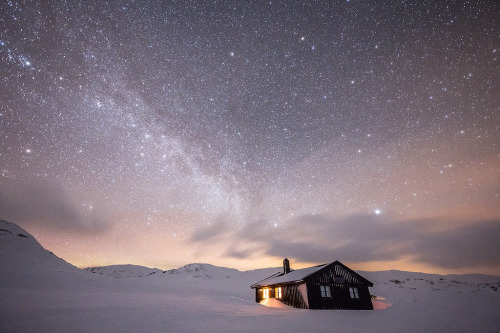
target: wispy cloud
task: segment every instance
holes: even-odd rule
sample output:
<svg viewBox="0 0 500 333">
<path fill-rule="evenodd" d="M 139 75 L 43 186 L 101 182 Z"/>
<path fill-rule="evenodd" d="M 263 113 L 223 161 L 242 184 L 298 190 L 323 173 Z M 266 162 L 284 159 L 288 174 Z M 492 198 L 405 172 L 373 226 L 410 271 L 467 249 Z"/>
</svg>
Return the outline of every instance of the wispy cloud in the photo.
<svg viewBox="0 0 500 333">
<path fill-rule="evenodd" d="M 0 192 L 0 214 L 2 218 L 25 226 L 30 225 L 41 224 L 46 227 L 59 231 L 67 231 L 87 233 L 96 233 L 101 232 L 108 228 L 110 224 L 106 210 L 101 207 L 94 207 L 84 206 L 76 202 L 64 187 L 59 184 L 44 182 L 27 182 L 3 179 L 1 183 Z"/>
<path fill-rule="evenodd" d="M 259 220 L 238 230 L 233 229 L 227 224 L 218 224 L 199 231 L 192 237 L 191 242 L 212 243 L 214 237 L 200 237 L 200 235 L 215 235 L 232 240 L 225 255 L 241 259 L 249 258 L 258 253 L 281 257 L 290 257 L 303 262 L 330 261 L 336 259 L 353 262 L 386 261 L 410 257 L 416 262 L 449 268 L 458 268 L 488 266 L 495 267 L 500 265 L 500 246 L 498 242 L 500 238 L 500 220 L 484 220 L 453 224 L 449 221 L 423 220 L 399 221 L 389 216 L 363 215 L 352 215 L 340 218 L 323 215 L 304 215 L 288 221 L 285 225 L 276 228 L 264 220 Z M 239 244 L 251 244 L 261 251 L 252 251 L 247 248 L 240 249 Z M 455 227 L 449 225 L 460 225 Z"/>
</svg>

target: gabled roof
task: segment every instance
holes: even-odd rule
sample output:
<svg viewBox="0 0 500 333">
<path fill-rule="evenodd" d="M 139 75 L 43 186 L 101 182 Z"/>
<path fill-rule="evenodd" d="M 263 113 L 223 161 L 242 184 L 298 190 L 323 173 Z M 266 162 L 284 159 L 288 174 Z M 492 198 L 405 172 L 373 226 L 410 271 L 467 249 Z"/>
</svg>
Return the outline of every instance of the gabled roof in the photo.
<svg viewBox="0 0 500 333">
<path fill-rule="evenodd" d="M 281 283 L 300 282 L 305 278 L 310 275 L 316 272 L 326 266 L 326 264 L 322 265 L 295 270 L 294 270 L 287 274 L 285 274 L 282 272 L 277 273 L 267 278 L 252 285 L 251 288 L 254 288 L 263 286 L 267 286 Z"/>
<path fill-rule="evenodd" d="M 266 286 L 270 286 L 278 284 L 295 283 L 299 283 L 304 282 L 304 279 L 313 274 L 328 266 L 333 265 L 339 265 L 348 271 L 352 273 L 358 278 L 372 288 L 373 283 L 369 281 L 360 275 L 338 261 L 330 263 L 291 271 L 290 273 L 286 274 L 279 272 L 271 276 L 252 285 L 251 288 L 257 288 Z"/>
</svg>

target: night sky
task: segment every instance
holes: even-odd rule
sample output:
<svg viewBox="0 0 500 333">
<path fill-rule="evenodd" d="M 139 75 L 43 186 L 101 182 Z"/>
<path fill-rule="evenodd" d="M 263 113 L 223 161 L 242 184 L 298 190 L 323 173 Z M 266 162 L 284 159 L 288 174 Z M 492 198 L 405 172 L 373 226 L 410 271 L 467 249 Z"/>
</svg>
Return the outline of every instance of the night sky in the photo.
<svg viewBox="0 0 500 333">
<path fill-rule="evenodd" d="M 171 269 L 195 261 L 244 269 L 277 266 L 288 256 L 292 268 L 338 260 L 356 269 L 395 269 L 445 273 L 478 272 L 500 274 L 500 2 L 496 1 L 120 1 L 0 1 L 0 217 L 24 227 L 48 249 L 79 267 L 128 263 Z"/>
</svg>

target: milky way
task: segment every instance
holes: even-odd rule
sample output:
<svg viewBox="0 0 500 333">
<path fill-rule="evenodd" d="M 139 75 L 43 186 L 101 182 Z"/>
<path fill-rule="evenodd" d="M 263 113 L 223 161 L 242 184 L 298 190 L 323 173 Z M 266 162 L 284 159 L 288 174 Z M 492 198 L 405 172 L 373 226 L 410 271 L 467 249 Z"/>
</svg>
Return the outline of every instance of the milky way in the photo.
<svg viewBox="0 0 500 333">
<path fill-rule="evenodd" d="M 0 217 L 19 224 L 37 236 L 45 246 L 76 265 L 134 263 L 169 268 L 198 260 L 244 268 L 277 265 L 282 257 L 292 258 L 294 264 L 340 260 L 368 269 L 389 268 L 463 272 L 467 271 L 500 272 L 499 248 L 500 226 L 500 4 L 495 1 L 454 2 L 450 1 L 213 1 L 1 1 L 0 6 Z"/>
</svg>

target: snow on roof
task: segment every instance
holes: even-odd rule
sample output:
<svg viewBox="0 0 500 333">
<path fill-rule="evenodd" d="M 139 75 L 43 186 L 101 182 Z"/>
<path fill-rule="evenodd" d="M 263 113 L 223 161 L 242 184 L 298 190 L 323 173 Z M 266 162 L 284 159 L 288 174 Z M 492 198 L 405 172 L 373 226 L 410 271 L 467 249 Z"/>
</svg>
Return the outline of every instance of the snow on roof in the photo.
<svg viewBox="0 0 500 333">
<path fill-rule="evenodd" d="M 269 277 L 252 285 L 252 287 L 257 287 L 277 284 L 280 283 L 285 283 L 289 282 L 302 281 L 306 277 L 316 272 L 326 266 L 327 264 L 322 265 L 295 270 L 294 270 L 287 274 L 283 274 L 278 276 L 276 274 Z"/>
</svg>

